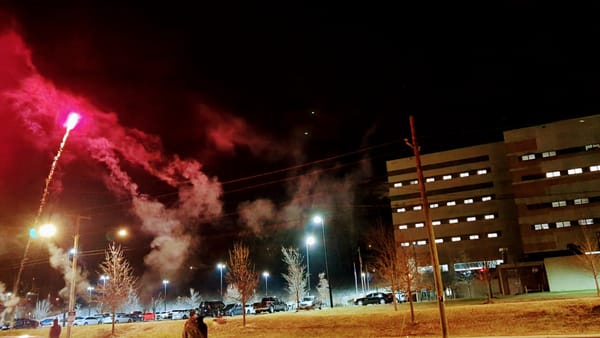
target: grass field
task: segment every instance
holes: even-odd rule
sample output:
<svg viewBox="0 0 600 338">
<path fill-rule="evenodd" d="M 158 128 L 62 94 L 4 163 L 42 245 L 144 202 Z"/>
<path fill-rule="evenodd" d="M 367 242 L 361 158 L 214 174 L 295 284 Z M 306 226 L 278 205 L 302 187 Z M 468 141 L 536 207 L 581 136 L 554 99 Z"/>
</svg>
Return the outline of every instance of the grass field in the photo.
<svg viewBox="0 0 600 338">
<path fill-rule="evenodd" d="M 438 337 L 442 334 L 439 316 L 439 308 L 436 302 L 415 303 L 415 323 L 411 323 L 408 303 L 400 304 L 395 312 L 393 305 L 346 306 L 320 310 L 253 315 L 246 316 L 246 327 L 242 327 L 242 317 L 206 318 L 210 338 L 227 337 L 352 337 Z M 475 336 L 479 337 L 564 334 L 568 335 L 585 334 L 600 334 L 600 313 L 591 310 L 596 306 L 600 306 L 600 298 L 591 292 L 584 294 L 580 293 L 572 294 L 539 293 L 495 299 L 492 304 L 485 304 L 485 300 L 447 300 L 445 307 L 448 320 L 449 336 Z M 184 320 L 122 324 L 116 325 L 116 336 L 126 338 L 165 338 L 180 337 Z M 76 327 L 72 328 L 72 338 L 97 338 L 110 337 L 111 326 L 105 324 L 97 326 Z M 27 333 L 32 337 L 47 337 L 49 328 L 31 330 L 16 330 L 1 332 L 0 336 L 24 337 Z M 67 335 L 64 327 L 62 337 Z"/>
</svg>

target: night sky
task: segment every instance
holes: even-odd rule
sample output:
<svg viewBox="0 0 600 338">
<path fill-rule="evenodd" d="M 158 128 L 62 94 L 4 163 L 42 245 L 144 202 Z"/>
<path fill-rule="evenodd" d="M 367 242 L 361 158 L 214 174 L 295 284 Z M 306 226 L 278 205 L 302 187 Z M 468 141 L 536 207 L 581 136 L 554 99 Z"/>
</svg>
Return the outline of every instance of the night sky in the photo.
<svg viewBox="0 0 600 338">
<path fill-rule="evenodd" d="M 160 291 L 162 278 L 170 279 L 173 293 L 184 295 L 191 286 L 207 296 L 219 292 L 217 262 L 224 261 L 234 242 L 241 240 L 252 249 L 257 271 L 270 270 L 269 290 L 282 292 L 281 245 L 301 247 L 306 232 L 320 233 L 310 217 L 320 211 L 325 217 L 332 286 L 354 287 L 353 266 L 357 247 L 364 244 L 364 234 L 371 225 L 391 223 L 385 183 L 385 161 L 413 154 L 403 140 L 409 136 L 409 116 L 414 115 L 422 153 L 503 140 L 501 131 L 563 119 L 597 114 L 599 105 L 597 7 L 510 2 L 499 5 L 365 5 L 310 6 L 292 2 L 218 5 L 177 2 L 138 6 L 106 2 L 78 2 L 8 1 L 0 9 L 0 213 L 0 280 L 10 287 L 26 241 L 26 230 L 36 218 L 46 178 L 65 131 L 61 124 L 69 110 L 82 113 L 82 122 L 71 132 L 57 166 L 39 222 L 51 220 L 63 226 L 67 234 L 56 239 L 56 250 L 69 248 L 74 214 L 92 217 L 81 225 L 82 263 L 91 284 L 97 283 L 97 265 L 116 228 L 126 225 L 133 235 L 121 241 L 143 282 L 145 296 Z M 23 280 L 49 280 L 49 293 L 65 287 L 59 269 L 48 266 L 46 244 L 34 242 L 31 255 L 39 262 L 26 267 Z M 310 251 L 311 271 L 323 270 L 324 260 L 320 241 Z"/>
</svg>

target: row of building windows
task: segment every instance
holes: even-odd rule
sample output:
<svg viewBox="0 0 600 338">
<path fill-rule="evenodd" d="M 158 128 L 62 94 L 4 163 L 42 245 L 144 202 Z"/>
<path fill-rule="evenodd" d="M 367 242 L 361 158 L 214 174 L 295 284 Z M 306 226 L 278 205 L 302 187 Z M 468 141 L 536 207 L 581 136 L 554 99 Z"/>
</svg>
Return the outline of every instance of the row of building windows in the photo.
<svg viewBox="0 0 600 338">
<path fill-rule="evenodd" d="M 575 175 L 582 174 L 588 172 L 600 172 L 600 165 L 593 165 L 588 168 L 573 168 L 565 170 L 559 170 L 547 172 L 544 174 L 540 174 L 526 175 L 522 177 L 522 181 L 537 180 L 535 179 L 550 178 L 559 177 L 563 175 Z"/>
<path fill-rule="evenodd" d="M 532 229 L 537 231 L 544 230 L 564 228 L 572 226 L 574 224 L 585 226 L 589 225 L 598 224 L 600 220 L 599 218 L 584 218 L 586 219 L 558 221 L 551 223 L 547 223 L 533 224 Z"/>
<path fill-rule="evenodd" d="M 484 196 L 479 196 L 463 199 L 462 201 L 450 200 L 444 201 L 440 201 L 433 203 L 429 203 L 429 208 L 438 208 L 442 206 L 455 206 L 458 204 L 471 204 L 481 202 L 486 202 L 495 199 L 495 195 L 482 195 Z M 417 204 L 419 205 L 414 205 L 406 207 L 397 208 L 396 211 L 398 213 L 403 213 L 409 210 L 417 211 L 422 210 L 422 204 Z"/>
<path fill-rule="evenodd" d="M 459 242 L 465 240 L 471 240 L 488 239 L 497 238 L 501 236 L 501 232 L 488 232 L 490 233 L 475 234 L 459 235 L 447 237 L 440 238 L 436 238 L 435 241 L 436 244 L 448 243 L 449 242 Z M 401 245 L 403 247 L 408 247 L 412 245 L 417 246 L 427 245 L 429 240 L 423 239 L 420 240 L 417 240 L 413 242 L 402 242 Z"/>
<path fill-rule="evenodd" d="M 592 196 L 588 197 L 578 198 L 570 200 L 560 200 L 549 202 L 526 205 L 529 210 L 543 209 L 550 208 L 557 208 L 575 205 L 582 205 L 592 203 L 596 203 L 600 202 L 600 196 Z"/>
<path fill-rule="evenodd" d="M 429 183 L 438 180 L 450 180 L 456 178 L 461 178 L 468 177 L 474 175 L 484 175 L 488 174 L 491 170 L 490 168 L 482 168 L 484 169 L 479 169 L 448 174 L 433 176 L 425 178 L 425 182 Z M 405 185 L 417 185 L 419 180 L 414 179 L 400 182 L 393 183 L 393 187 L 396 188 L 401 187 Z"/>
<path fill-rule="evenodd" d="M 433 226 L 444 224 L 457 224 L 460 222 L 474 222 L 478 220 L 492 220 L 497 218 L 497 214 L 483 214 L 471 216 L 453 218 L 449 218 L 440 220 L 434 220 L 431 222 Z M 398 226 L 398 230 L 404 230 L 410 228 L 420 228 L 424 227 L 424 222 L 415 222 L 417 223 L 403 224 Z"/>
<path fill-rule="evenodd" d="M 545 158 L 552 157 L 559 155 L 576 153 L 589 151 L 595 149 L 600 149 L 600 144 L 589 144 L 591 145 L 586 145 L 582 147 L 577 147 L 567 148 L 559 150 L 553 151 L 547 151 L 539 153 L 530 153 L 521 155 L 520 160 L 523 161 L 529 161 L 541 158 Z"/>
</svg>

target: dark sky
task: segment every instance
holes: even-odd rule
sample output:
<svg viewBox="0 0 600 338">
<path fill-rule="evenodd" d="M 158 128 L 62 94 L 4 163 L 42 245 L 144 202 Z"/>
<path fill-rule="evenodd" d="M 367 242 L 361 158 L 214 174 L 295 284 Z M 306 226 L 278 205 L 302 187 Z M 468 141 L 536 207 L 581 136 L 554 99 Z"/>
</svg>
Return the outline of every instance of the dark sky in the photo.
<svg viewBox="0 0 600 338">
<path fill-rule="evenodd" d="M 90 215 L 93 225 L 82 225 L 82 250 L 102 252 L 116 227 L 126 224 L 135 235 L 124 242 L 150 293 L 159 290 L 162 277 L 180 281 L 171 285 L 182 294 L 191 285 L 209 294 L 218 288 L 218 271 L 214 267 L 238 239 L 252 247 L 257 270 L 270 269 L 273 289 L 281 288 L 280 246 L 301 246 L 305 232 L 319 230 L 310 225 L 310 216 L 318 211 L 325 213 L 333 284 L 353 285 L 352 265 L 356 250 L 369 226 L 390 221 L 389 203 L 385 198 L 385 160 L 412 155 L 402 140 L 409 136 L 409 115 L 414 115 L 422 153 L 501 140 L 503 130 L 597 113 L 599 82 L 597 7 L 570 4 L 557 6 L 528 2 L 505 2 L 497 5 L 415 4 L 308 5 L 288 2 L 252 4 L 206 4 L 176 2 L 125 6 L 116 2 L 13 1 L 0 8 L 0 58 L 0 113 L 6 122 L 0 128 L 0 191 L 0 224 L 6 244 L 0 251 L 0 260 L 14 266 L 24 245 L 22 225 L 35 219 L 46 177 L 64 132 L 60 124 L 66 109 L 80 108 L 84 120 L 70 135 L 50 188 L 49 200 L 40 218 L 66 222 L 64 214 Z M 95 284 L 98 255 L 89 255 L 82 260 L 90 272 L 88 278 Z M 311 267 L 322 270 L 323 252 L 317 247 L 311 249 Z M 53 276 L 52 269 L 30 267 L 27 277 Z M 150 213 L 148 207 L 157 207 L 161 213 Z M 182 253 L 171 247 L 182 243 Z M 165 258 L 174 268 L 164 269 Z M 69 237 L 60 244 L 68 247 Z"/>
</svg>

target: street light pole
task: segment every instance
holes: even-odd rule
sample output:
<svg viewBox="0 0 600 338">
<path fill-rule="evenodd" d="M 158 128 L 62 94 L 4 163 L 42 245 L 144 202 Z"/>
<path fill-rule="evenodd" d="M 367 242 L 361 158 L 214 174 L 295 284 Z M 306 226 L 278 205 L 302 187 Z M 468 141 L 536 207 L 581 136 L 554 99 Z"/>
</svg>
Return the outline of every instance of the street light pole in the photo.
<svg viewBox="0 0 600 338">
<path fill-rule="evenodd" d="M 264 270 L 263 275 L 265 279 L 265 288 L 266 292 L 265 293 L 265 297 L 269 296 L 268 295 L 268 282 L 269 272 L 265 271 Z"/>
<path fill-rule="evenodd" d="M 321 224 L 323 240 L 323 245 L 325 258 L 325 262 L 326 272 L 328 283 L 330 302 L 330 307 L 332 308 L 334 307 L 332 293 L 332 286 L 331 279 L 328 268 L 328 261 L 326 245 L 324 227 L 324 219 L 320 216 L 316 216 L 312 219 L 314 223 L 319 223 Z"/>
<path fill-rule="evenodd" d="M 90 307 L 92 300 L 92 292 L 94 289 L 94 287 L 90 286 L 88 286 L 87 289 L 89 293 L 89 297 L 88 310 L 88 316 L 92 315 L 91 314 L 91 305 Z"/>
<path fill-rule="evenodd" d="M 225 268 L 225 265 L 221 263 L 218 263 L 217 266 L 219 268 L 220 272 L 220 292 L 221 300 L 223 300 L 223 268 Z"/>
<path fill-rule="evenodd" d="M 165 280 L 162 281 L 164 288 L 164 311 L 166 314 L 166 302 L 167 288 L 167 284 L 169 284 L 169 281 L 165 279 Z"/>
<path fill-rule="evenodd" d="M 313 244 L 314 244 L 315 240 L 314 237 L 310 236 L 308 236 L 306 240 L 306 244 L 307 262 L 307 286 L 308 284 L 307 291 L 309 296 L 310 294 L 311 287 L 310 284 L 310 274 L 309 255 L 309 246 Z"/>
</svg>

